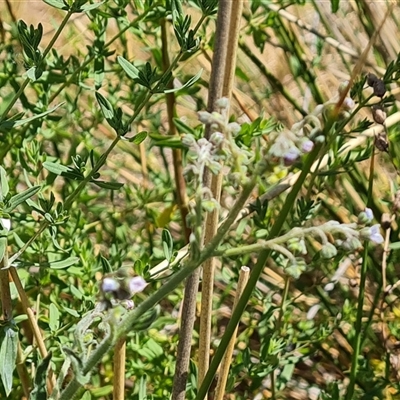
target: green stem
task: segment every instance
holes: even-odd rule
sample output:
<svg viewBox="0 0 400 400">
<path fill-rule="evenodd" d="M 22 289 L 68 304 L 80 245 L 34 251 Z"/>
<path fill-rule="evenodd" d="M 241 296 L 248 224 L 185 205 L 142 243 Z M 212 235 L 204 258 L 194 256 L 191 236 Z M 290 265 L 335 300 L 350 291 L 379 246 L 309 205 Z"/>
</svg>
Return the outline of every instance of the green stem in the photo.
<svg viewBox="0 0 400 400">
<path fill-rule="evenodd" d="M 365 240 L 364 245 L 363 258 L 361 270 L 360 285 L 358 300 L 357 315 L 356 319 L 355 336 L 353 347 L 353 352 L 351 369 L 350 374 L 350 380 L 345 400 L 352 400 L 356 383 L 358 370 L 358 361 L 361 350 L 363 340 L 362 329 L 363 305 L 364 305 L 365 289 L 367 271 L 368 249 L 368 242 Z M 367 206 L 370 207 L 373 200 L 373 190 L 374 158 L 374 153 L 372 153 L 370 163 L 370 172 L 368 190 L 368 195 Z"/>
<path fill-rule="evenodd" d="M 285 309 L 286 309 L 286 301 L 288 296 L 290 285 L 290 277 L 286 275 L 285 280 L 284 291 L 281 302 L 277 322 L 275 329 L 275 332 L 280 333 L 282 325 L 282 321 Z M 272 399 L 276 399 L 275 370 L 276 369 L 272 370 L 270 375 L 271 381 L 271 385 Z"/>
<path fill-rule="evenodd" d="M 362 323 L 363 311 L 365 292 L 365 287 L 367 271 L 368 249 L 368 242 L 364 242 L 363 260 L 361 270 L 360 287 L 359 291 L 357 311 L 354 342 L 353 347 L 352 362 L 350 374 L 350 381 L 348 386 L 346 395 L 345 400 L 352 400 L 353 398 L 355 386 L 358 370 L 358 362 L 361 350 L 362 336 Z"/>
</svg>

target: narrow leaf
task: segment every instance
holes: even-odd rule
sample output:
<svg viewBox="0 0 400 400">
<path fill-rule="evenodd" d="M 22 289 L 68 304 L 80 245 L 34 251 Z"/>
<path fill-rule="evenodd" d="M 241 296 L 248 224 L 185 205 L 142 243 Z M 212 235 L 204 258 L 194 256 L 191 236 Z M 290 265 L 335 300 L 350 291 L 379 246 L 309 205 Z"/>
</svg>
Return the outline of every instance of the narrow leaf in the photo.
<svg viewBox="0 0 400 400">
<path fill-rule="evenodd" d="M 6 251 L 7 245 L 7 238 L 5 237 L 0 237 L 0 263 L 3 259 Z"/>
<path fill-rule="evenodd" d="M 3 328 L 4 330 L 2 337 L 0 352 L 0 375 L 7 398 L 11 392 L 12 388 L 13 372 L 15 368 L 16 360 L 18 339 L 18 335 L 15 329 L 12 326 L 8 325 Z"/>
<path fill-rule="evenodd" d="M 98 102 L 101 108 L 102 112 L 104 116 L 107 120 L 112 119 L 114 116 L 114 110 L 110 102 L 102 95 L 98 92 L 96 92 L 95 95 Z"/>
<path fill-rule="evenodd" d="M 99 7 L 106 2 L 104 1 L 102 1 L 102 2 L 90 4 L 85 5 L 81 7 L 81 10 L 85 12 L 95 9 Z"/>
<path fill-rule="evenodd" d="M 171 260 L 173 252 L 173 242 L 172 237 L 170 233 L 167 229 L 163 229 L 162 236 L 162 240 L 164 255 L 165 257 L 168 261 Z"/>
<path fill-rule="evenodd" d="M 102 181 L 92 180 L 91 182 L 95 184 L 101 188 L 113 190 L 117 190 L 121 188 L 124 184 L 123 183 L 113 182 L 106 182 Z"/>
<path fill-rule="evenodd" d="M 24 202 L 36 194 L 42 188 L 39 186 L 35 186 L 30 188 L 29 188 L 22 192 L 15 195 L 8 201 L 8 205 L 5 209 L 6 212 L 9 212 L 13 210 L 20 204 Z"/>
<path fill-rule="evenodd" d="M 133 143 L 137 145 L 138 145 L 143 142 L 146 138 L 147 136 L 147 132 L 145 131 L 141 131 L 143 132 L 140 132 L 131 138 L 127 140 Z"/>
<path fill-rule="evenodd" d="M 61 103 L 56 106 L 42 113 L 32 116 L 32 117 L 20 120 L 16 120 L 9 119 L 1 123 L 0 124 L 0 130 L 3 129 L 10 129 L 13 127 L 17 127 L 25 124 L 34 120 L 38 119 L 51 113 L 57 109 L 62 105 L 65 103 Z"/>
<path fill-rule="evenodd" d="M 331 0 L 331 7 L 332 13 L 336 13 L 337 12 L 339 8 L 339 4 L 340 0 Z"/>
<path fill-rule="evenodd" d="M 9 186 L 8 184 L 6 172 L 4 168 L 0 166 L 0 201 L 3 201 L 4 199 L 7 195 L 9 191 Z"/>
<path fill-rule="evenodd" d="M 44 2 L 53 7 L 63 10 L 67 10 L 69 9 L 67 5 L 64 2 L 56 0 L 43 0 Z"/>
<path fill-rule="evenodd" d="M 121 56 L 118 56 L 117 59 L 118 63 L 131 79 L 137 79 L 139 76 L 139 70 L 131 63 Z"/>
<path fill-rule="evenodd" d="M 69 167 L 59 164 L 52 162 L 46 161 L 43 163 L 43 167 L 47 169 L 48 171 L 53 173 L 57 175 L 60 175 L 69 171 Z"/>
<path fill-rule="evenodd" d="M 181 87 L 177 88 L 168 89 L 163 91 L 165 93 L 171 93 L 176 92 L 183 89 L 191 86 L 197 81 L 198 81 L 202 74 L 203 70 L 202 68 L 197 74 L 190 79 L 184 84 Z"/>
<path fill-rule="evenodd" d="M 77 257 L 69 257 L 69 258 L 59 261 L 54 262 L 50 262 L 49 265 L 51 269 L 61 269 L 66 268 L 77 263 L 79 260 L 79 258 Z"/>
<path fill-rule="evenodd" d="M 49 326 L 52 332 L 53 332 L 57 331 L 59 327 L 60 317 L 60 313 L 58 309 L 55 305 L 54 303 L 51 303 L 49 307 Z"/>
</svg>

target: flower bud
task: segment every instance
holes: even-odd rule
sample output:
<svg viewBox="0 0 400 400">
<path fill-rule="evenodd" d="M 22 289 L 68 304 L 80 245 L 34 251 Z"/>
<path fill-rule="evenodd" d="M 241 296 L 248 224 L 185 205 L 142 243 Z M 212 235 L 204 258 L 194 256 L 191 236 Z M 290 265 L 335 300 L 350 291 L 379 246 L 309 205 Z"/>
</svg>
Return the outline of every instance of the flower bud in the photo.
<svg viewBox="0 0 400 400">
<path fill-rule="evenodd" d="M 367 76 L 367 82 L 368 86 L 373 87 L 373 86 L 376 82 L 378 80 L 377 76 L 371 73 L 368 73 Z"/>
<path fill-rule="evenodd" d="M 331 243 L 327 243 L 323 245 L 321 249 L 321 257 L 327 259 L 329 259 L 334 257 L 337 255 L 337 251 L 336 247 L 332 244 Z"/>
<path fill-rule="evenodd" d="M 219 147 L 224 141 L 224 135 L 220 132 L 216 131 L 218 132 L 211 133 L 213 134 L 210 137 L 210 141 L 214 146 L 218 146 Z"/>
<path fill-rule="evenodd" d="M 374 95 L 381 98 L 385 95 L 386 91 L 386 88 L 384 82 L 380 79 L 379 79 L 374 83 L 373 87 L 373 91 Z"/>
<path fill-rule="evenodd" d="M 381 107 L 383 106 L 378 104 L 371 107 L 373 119 L 378 124 L 384 124 L 384 123 L 386 119 L 386 113 L 383 107 Z"/>
<path fill-rule="evenodd" d="M 228 98 L 224 97 L 222 98 L 217 100 L 216 102 L 216 106 L 219 108 L 223 109 L 227 109 L 229 106 L 229 102 Z"/>
<path fill-rule="evenodd" d="M 238 123 L 234 122 L 232 122 L 228 124 L 228 128 L 231 133 L 234 137 L 240 132 L 241 128 L 241 127 Z"/>
<path fill-rule="evenodd" d="M 351 252 L 355 251 L 361 248 L 362 246 L 360 240 L 355 237 L 351 237 L 342 242 L 341 247 L 345 250 Z"/>
<path fill-rule="evenodd" d="M 305 243 L 303 239 L 295 238 L 291 238 L 287 243 L 288 248 L 291 252 L 296 253 L 303 254 L 303 255 L 307 254 L 307 249 L 305 245 Z"/>
<path fill-rule="evenodd" d="M 365 210 L 361 212 L 358 216 L 358 223 L 361 224 L 367 224 L 371 223 L 374 217 L 373 214 L 372 210 L 370 208 L 366 208 Z"/>
<path fill-rule="evenodd" d="M 212 116 L 209 112 L 205 111 L 199 111 L 198 113 L 198 117 L 199 121 L 203 123 L 204 124 L 209 124 L 213 122 L 213 120 Z"/>
<path fill-rule="evenodd" d="M 306 140 L 303 140 L 300 147 L 302 152 L 304 153 L 308 153 L 312 151 L 314 147 L 314 142 L 308 139 L 304 139 Z"/>
<path fill-rule="evenodd" d="M 283 161 L 285 166 L 289 166 L 294 164 L 297 160 L 299 158 L 300 152 L 296 147 L 291 147 L 283 156 Z"/>
<path fill-rule="evenodd" d="M 349 97 L 346 97 L 343 102 L 342 107 L 345 111 L 350 111 L 355 107 L 355 103 L 354 100 Z"/>
</svg>

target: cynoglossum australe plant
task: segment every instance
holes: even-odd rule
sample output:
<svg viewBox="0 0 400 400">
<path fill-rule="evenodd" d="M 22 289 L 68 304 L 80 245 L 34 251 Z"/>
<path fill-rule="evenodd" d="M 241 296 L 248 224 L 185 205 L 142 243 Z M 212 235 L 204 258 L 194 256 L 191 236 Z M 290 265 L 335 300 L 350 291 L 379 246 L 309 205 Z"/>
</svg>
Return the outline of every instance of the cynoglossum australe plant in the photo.
<svg viewBox="0 0 400 400">
<path fill-rule="evenodd" d="M 105 160 L 106 147 L 115 136 L 107 123 L 98 123 L 104 118 L 123 132 L 135 112 L 142 104 L 152 78 L 159 79 L 164 68 L 160 61 L 158 21 L 160 17 L 169 17 L 162 2 L 155 2 L 150 10 L 147 3 L 129 2 L 111 2 L 90 13 L 89 33 L 94 32 L 97 41 L 81 59 L 77 50 L 67 65 L 61 58 L 62 50 L 47 55 L 48 64 L 42 76 L 26 90 L 12 111 L 27 110 L 25 118 L 45 112 L 65 100 L 59 110 L 19 126 L 15 124 L 11 133 L 3 132 L 7 147 L 0 148 L 9 179 L 10 194 L 29 183 L 42 186 L 41 201 L 37 196 L 27 205 L 21 205 L 12 216 L 11 256 L 31 238 L 36 238 L 19 257 L 20 273 L 31 303 L 38 304 L 39 326 L 45 333 L 47 348 L 52 350 L 56 375 L 62 377 L 66 368 L 61 366 L 64 358 L 57 343 L 70 348 L 78 321 L 84 313 L 94 308 L 97 272 L 107 273 L 124 264 L 134 265 L 136 270 L 145 274 L 156 261 L 166 257 L 173 264 L 174 248 L 182 243 L 179 218 L 174 213 L 171 175 L 166 172 L 170 160 L 168 146 L 183 146 L 176 137 L 161 137 L 156 135 L 168 130 L 162 107 L 164 93 L 154 93 L 137 117 L 129 136 L 148 130 L 158 146 L 147 152 L 143 141 L 140 148 L 120 139 L 107 158 L 107 167 L 92 173 L 96 184 L 85 185 L 79 195 L 64 210 L 56 207 L 58 201 L 64 202 L 78 187 L 81 178 L 91 172 L 93 163 Z M 350 339 L 353 332 L 346 329 L 355 319 L 351 288 L 337 284 L 327 297 L 324 290 L 319 294 L 319 281 L 325 287 L 339 263 L 338 257 L 328 263 L 317 260 L 319 241 L 310 241 L 306 258 L 307 270 L 296 280 L 284 280 L 285 288 L 264 299 L 260 290 L 251 303 L 256 312 L 243 315 L 247 326 L 238 339 L 249 347 L 240 361 L 234 361 L 236 385 L 231 376 L 228 391 L 232 388 L 243 398 L 250 398 L 265 385 L 269 390 L 268 378 L 275 381 L 275 397 L 290 390 L 291 379 L 298 382 L 297 368 L 307 361 L 297 353 L 306 351 L 312 361 L 313 352 L 321 352 L 328 361 L 332 356 L 326 349 L 326 342 L 332 348 L 339 347 L 330 334 L 339 330 Z M 304 189 L 305 202 L 299 202 L 296 218 L 285 220 L 285 232 L 296 226 L 309 228 L 311 222 L 335 219 L 347 224 L 366 204 L 352 202 L 358 192 L 362 199 L 366 193 L 360 162 L 366 156 L 357 150 L 349 160 L 342 159 L 339 147 L 348 141 L 338 124 L 330 133 L 337 139 L 330 144 L 330 159 L 337 163 L 334 176 L 317 174 L 308 192 Z M 165 398 L 170 392 L 176 341 L 159 318 L 155 325 L 161 332 L 139 333 L 128 341 L 128 376 L 136 378 L 130 397 L 142 398 L 154 387 L 153 398 Z M 256 173 L 255 164 L 268 153 L 268 159 L 275 162 L 260 179 L 259 188 L 266 188 L 289 171 L 283 165 L 286 158 L 272 153 L 273 142 L 265 143 L 262 135 L 268 130 L 255 126 L 238 134 L 235 144 L 249 151 L 246 179 Z M 270 230 L 282 203 L 283 198 L 256 205 L 257 219 L 244 219 L 223 245 L 235 248 L 246 240 L 252 243 L 265 237 L 260 228 Z M 99 373 L 94 369 L 82 398 L 110 396 L 111 367 L 105 358 Z M 295 136 L 289 157 L 292 169 L 303 165 L 304 156 L 292 150 L 300 145 L 294 124 L 299 123 L 299 115 L 280 106 L 279 114 L 272 113 L 285 123 L 284 138 Z M 184 105 L 192 110 L 205 100 L 196 91 L 200 86 L 194 85 L 177 92 L 177 116 L 181 117 Z M 8 63 L 6 67 L 16 67 L 14 75 L 4 71 L 8 83 L 1 88 L 6 98 L 11 99 L 20 86 L 23 65 Z M 237 271 L 233 266 L 254 265 L 255 254 L 222 258 L 228 267 L 221 272 L 234 281 Z M 226 183 L 226 212 L 232 197 L 237 197 L 242 183 L 243 170 L 235 170 Z M 309 308 L 308 304 L 295 302 L 300 292 L 305 293 L 310 298 L 320 300 L 322 309 L 312 321 L 301 321 Z M 244 80 L 239 87 L 254 95 L 257 102 L 266 104 L 264 95 L 254 90 L 255 79 L 246 79 L 251 70 L 242 66 L 239 72 Z M 163 301 L 165 319 L 181 297 L 181 291 L 177 290 Z M 178 65 L 181 84 L 189 81 L 200 69 L 189 70 L 191 63 Z M 40 219 L 45 219 L 51 224 L 52 236 L 34 237 Z M 64 270 L 44 269 L 72 258 L 79 255 L 80 262 Z M 260 363 L 252 363 L 258 347 L 253 344 L 259 333 L 264 334 Z M 195 368 L 190 368 L 187 398 L 195 397 Z M 185 120 L 175 119 L 182 133 L 187 133 L 196 122 L 189 118 Z M 282 30 L 278 37 L 281 44 L 293 28 L 281 24 L 273 27 Z M 301 124 L 307 138 L 316 125 L 309 117 Z M 268 266 L 285 276 L 280 259 L 274 256 Z M 31 328 L 22 320 L 23 328 L 22 345 L 29 344 Z M 151 48 L 151 53 L 133 53 L 132 37 L 143 48 Z M 124 65 L 132 75 L 130 80 L 116 60 L 117 55 L 132 63 Z M 167 223 L 174 241 L 154 228 Z M 369 381 L 363 382 L 359 377 L 357 383 L 366 390 L 377 381 L 367 374 Z M 159 296 L 165 295 L 183 276 L 182 272 L 169 284 Z M 311 205 L 317 190 L 321 199 L 320 207 L 313 211 Z M 329 202 L 334 195 L 345 200 L 346 214 L 338 201 Z M 325 98 L 332 98 L 340 84 L 333 84 Z M 374 333 L 367 329 L 366 345 L 373 343 Z M 46 175 L 42 164 L 62 176 Z M 265 275 L 260 282 L 271 288 L 270 275 Z M 148 301 L 132 315 L 137 316 L 150 306 Z M 32 364 L 36 362 L 34 353 L 22 354 Z M 100 90 L 99 106 L 92 91 L 97 86 Z M 323 129 L 328 113 L 317 116 Z M 110 264 L 94 257 L 99 252 L 106 256 Z M 262 318 L 264 331 L 257 331 L 257 319 Z M 17 380 L 11 396 L 20 396 Z M 196 192 L 196 187 L 188 186 L 189 196 Z M 179 49 L 179 42 L 174 40 L 171 49 Z M 304 77 L 296 75 L 299 89 Z M 112 30 L 111 20 L 118 26 L 118 32 Z M 271 372 L 271 368 L 281 372 L 277 378 Z M 346 179 L 352 181 L 353 191 L 345 183 Z M 304 98 L 301 89 L 293 97 Z M 277 356 L 286 362 L 276 366 Z M 246 376 L 239 373 L 246 368 L 251 372 Z M 345 305 L 340 300 L 345 297 L 351 298 Z M 18 174 L 21 164 L 27 173 Z M 118 107 L 122 109 L 123 117 L 120 122 Z M 305 279 L 314 276 L 311 286 Z M 127 183 L 121 189 L 115 182 Z M 170 50 L 171 61 L 177 53 Z M 350 352 L 348 348 L 342 352 L 345 357 Z M 53 164 L 69 165 L 67 169 Z M 79 364 L 73 352 L 70 357 Z M 271 337 L 272 331 L 282 336 Z M 102 332 L 94 328 L 100 339 Z M 99 186 L 115 189 L 111 192 Z M 278 289 L 282 281 L 275 280 Z M 195 63 L 204 62 L 200 56 Z M 201 136 L 202 129 L 194 130 Z M 143 133 L 135 138 L 138 143 Z M 104 348 L 111 346 L 106 340 Z M 50 192 L 54 192 L 54 204 Z"/>
</svg>

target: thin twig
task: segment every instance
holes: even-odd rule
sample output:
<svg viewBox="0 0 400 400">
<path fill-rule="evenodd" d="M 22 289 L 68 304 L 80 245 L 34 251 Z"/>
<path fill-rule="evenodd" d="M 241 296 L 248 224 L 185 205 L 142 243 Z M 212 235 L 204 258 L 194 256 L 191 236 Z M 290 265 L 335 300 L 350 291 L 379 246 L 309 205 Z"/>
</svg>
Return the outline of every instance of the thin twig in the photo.
<svg viewBox="0 0 400 400">
<path fill-rule="evenodd" d="M 124 400 L 125 388 L 125 371 L 126 349 L 126 338 L 121 338 L 116 344 L 114 350 L 114 355 L 113 359 L 114 363 L 113 369 L 114 373 L 113 386 L 113 400 Z"/>
</svg>

